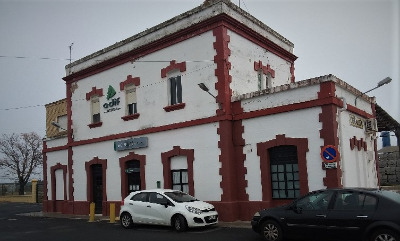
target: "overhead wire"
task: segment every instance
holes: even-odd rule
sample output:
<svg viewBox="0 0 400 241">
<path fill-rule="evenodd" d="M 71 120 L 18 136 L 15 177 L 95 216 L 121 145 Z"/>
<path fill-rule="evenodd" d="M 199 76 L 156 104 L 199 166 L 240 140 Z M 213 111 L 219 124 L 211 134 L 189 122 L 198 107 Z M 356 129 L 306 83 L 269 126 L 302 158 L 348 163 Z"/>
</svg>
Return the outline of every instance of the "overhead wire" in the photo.
<svg viewBox="0 0 400 241">
<path fill-rule="evenodd" d="M 182 76 L 186 76 L 202 70 L 210 67 L 214 65 L 214 64 L 213 60 L 190 60 L 184 62 L 212 62 L 212 64 L 210 64 L 201 68 L 196 69 L 190 72 L 185 72 L 180 75 Z M 18 107 L 0 108 L 0 111 L 10 111 L 14 110 L 25 109 L 41 107 L 48 105 L 46 104 L 38 104 L 36 105 L 22 106 Z M 149 87 L 154 85 L 163 83 L 163 82 L 167 81 L 167 78 L 163 78 L 162 80 L 152 83 L 146 85 L 142 85 L 135 87 L 138 89 Z M 164 61 L 162 60 L 158 61 L 152 60 L 154 61 L 140 61 L 141 62 L 167 62 L 169 63 L 171 61 Z M 86 99 L 82 98 L 84 99 L 72 99 L 73 102 L 80 101 L 86 101 Z M 115 93 L 121 93 L 124 91 L 118 91 Z M 135 61 L 135 62 L 139 62 L 139 61 Z"/>
<path fill-rule="evenodd" d="M 37 57 L 21 56 L 12 56 L 4 55 L 0 55 L 0 58 L 7 58 L 24 59 L 32 59 L 49 60 L 55 60 L 66 61 L 70 61 L 70 59 L 57 58 L 45 57 Z"/>
</svg>

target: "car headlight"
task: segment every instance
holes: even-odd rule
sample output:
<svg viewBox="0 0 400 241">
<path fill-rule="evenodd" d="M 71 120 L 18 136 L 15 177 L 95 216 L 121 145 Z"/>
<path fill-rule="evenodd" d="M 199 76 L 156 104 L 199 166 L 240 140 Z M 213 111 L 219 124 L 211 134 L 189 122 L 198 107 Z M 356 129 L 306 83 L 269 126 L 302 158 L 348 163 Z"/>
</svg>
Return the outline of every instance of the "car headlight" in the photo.
<svg viewBox="0 0 400 241">
<path fill-rule="evenodd" d="M 186 205 L 187 206 L 185 206 L 188 211 L 192 213 L 198 214 L 198 215 L 202 214 L 202 211 L 200 209 Z"/>
<path fill-rule="evenodd" d="M 258 212 L 257 211 L 254 215 L 254 218 L 260 217 L 260 213 Z"/>
</svg>

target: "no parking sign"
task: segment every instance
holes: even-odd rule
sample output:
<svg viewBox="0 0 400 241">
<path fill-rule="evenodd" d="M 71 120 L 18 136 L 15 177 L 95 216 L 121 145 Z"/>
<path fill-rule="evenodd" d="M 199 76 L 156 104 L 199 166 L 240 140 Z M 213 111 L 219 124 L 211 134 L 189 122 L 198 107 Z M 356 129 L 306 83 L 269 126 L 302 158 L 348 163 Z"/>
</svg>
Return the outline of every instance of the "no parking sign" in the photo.
<svg viewBox="0 0 400 241">
<path fill-rule="evenodd" d="M 324 146 L 321 150 L 321 157 L 325 163 L 329 163 L 336 162 L 338 158 L 339 154 L 339 153 L 336 147 L 332 145 L 326 145 L 328 146 Z"/>
</svg>

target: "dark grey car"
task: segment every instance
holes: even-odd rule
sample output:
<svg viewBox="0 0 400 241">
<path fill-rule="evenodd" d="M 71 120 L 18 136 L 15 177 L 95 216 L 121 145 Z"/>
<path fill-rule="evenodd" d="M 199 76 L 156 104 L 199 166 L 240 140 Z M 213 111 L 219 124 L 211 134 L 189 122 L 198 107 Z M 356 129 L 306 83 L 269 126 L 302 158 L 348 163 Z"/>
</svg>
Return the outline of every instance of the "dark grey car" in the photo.
<svg viewBox="0 0 400 241">
<path fill-rule="evenodd" d="M 291 204 L 279 207 L 261 210 L 255 214 L 251 223 L 254 231 L 260 233 L 267 241 L 278 241 L 284 238 L 299 238 L 305 240 L 351 240 L 384 241 L 400 241 L 400 194 L 395 192 L 376 189 L 367 189 L 356 188 L 352 189 L 330 189 L 315 191 L 308 194 L 292 202 Z"/>
</svg>

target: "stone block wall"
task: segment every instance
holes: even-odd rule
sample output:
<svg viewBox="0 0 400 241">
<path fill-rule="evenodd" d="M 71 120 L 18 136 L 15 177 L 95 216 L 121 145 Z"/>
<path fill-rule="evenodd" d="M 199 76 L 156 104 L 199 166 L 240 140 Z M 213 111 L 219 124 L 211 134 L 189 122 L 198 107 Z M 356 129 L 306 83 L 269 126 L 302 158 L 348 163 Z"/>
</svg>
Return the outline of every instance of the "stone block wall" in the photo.
<svg viewBox="0 0 400 241">
<path fill-rule="evenodd" d="M 400 183 L 400 156 L 397 145 L 396 147 L 386 147 L 379 151 L 378 153 L 379 161 L 379 165 L 380 181 L 382 186 L 389 185 L 399 185 Z"/>
</svg>

